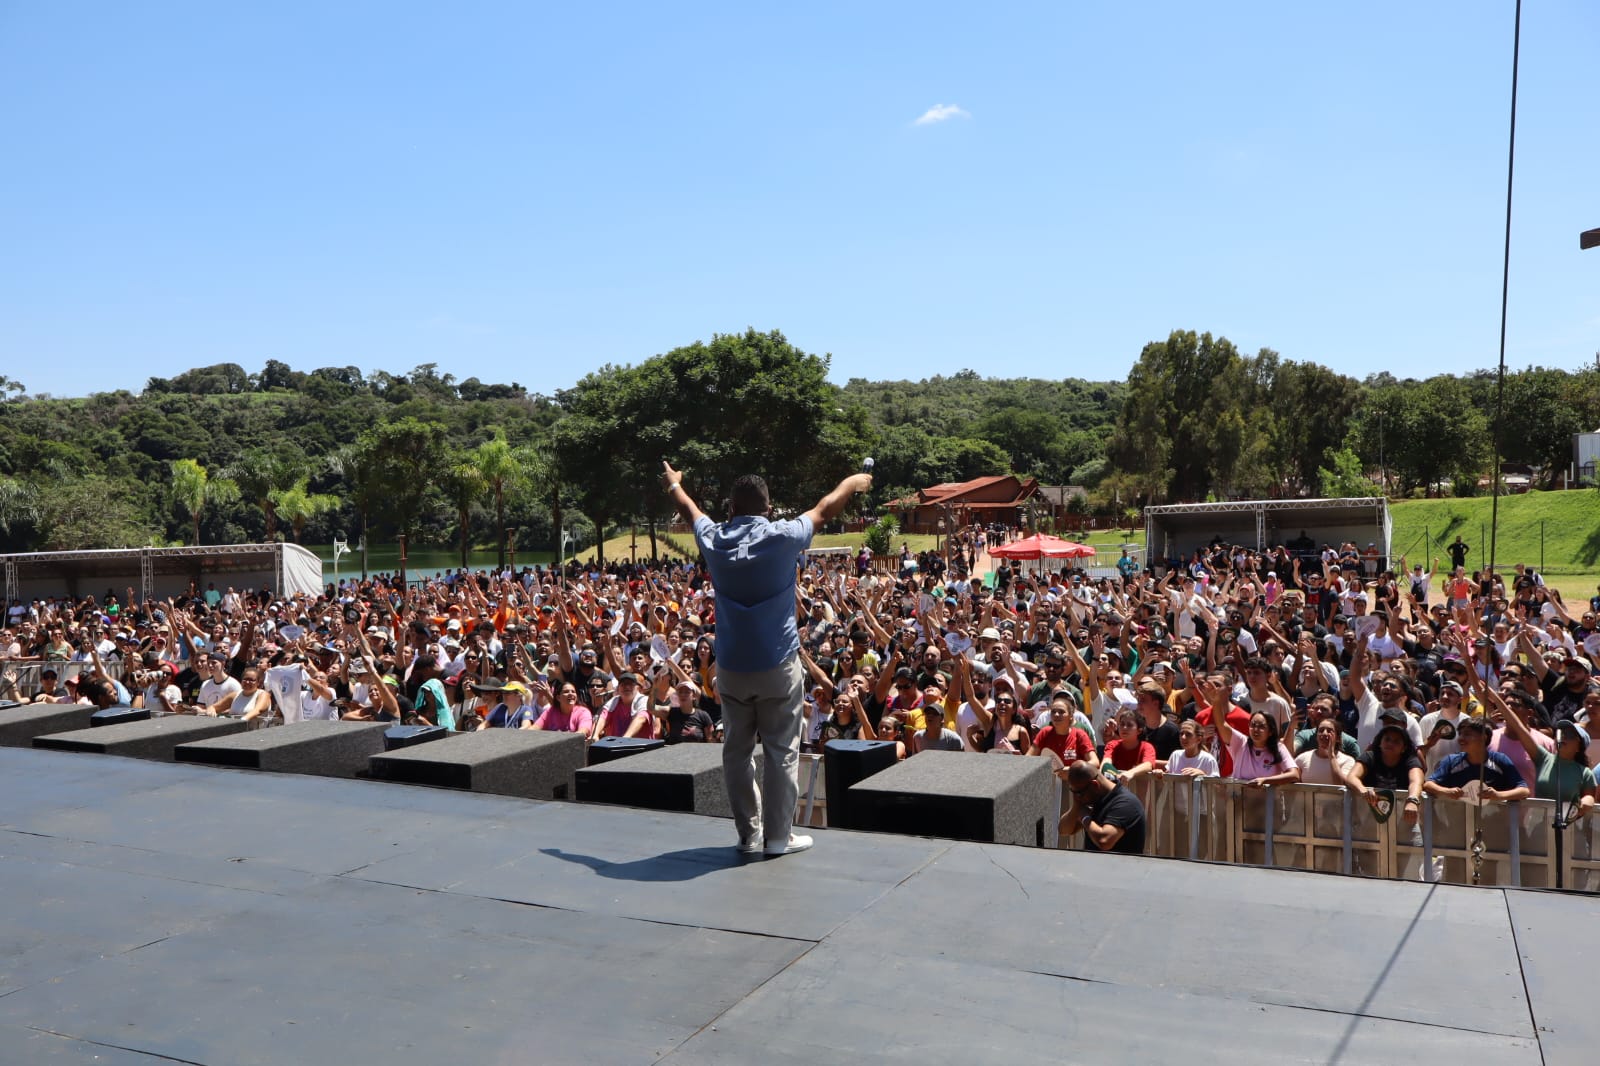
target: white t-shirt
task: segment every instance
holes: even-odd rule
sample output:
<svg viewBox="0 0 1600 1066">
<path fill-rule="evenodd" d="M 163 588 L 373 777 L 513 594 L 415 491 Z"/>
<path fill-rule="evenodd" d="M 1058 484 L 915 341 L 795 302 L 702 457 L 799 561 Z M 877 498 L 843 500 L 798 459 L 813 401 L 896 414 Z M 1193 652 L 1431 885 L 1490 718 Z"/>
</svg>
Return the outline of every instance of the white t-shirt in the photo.
<svg viewBox="0 0 1600 1066">
<path fill-rule="evenodd" d="M 213 679 L 208 678 L 201 686 L 199 696 L 201 704 L 210 706 L 225 698 L 230 698 L 242 691 L 242 684 L 236 679 L 230 676 L 220 684 Z"/>
<path fill-rule="evenodd" d="M 1202 747 L 1193 759 L 1186 755 L 1182 748 L 1178 748 L 1167 758 L 1166 771 L 1169 776 L 1190 768 L 1197 768 L 1202 770 L 1206 776 L 1214 777 L 1219 776 L 1219 766 L 1213 754 Z"/>
<path fill-rule="evenodd" d="M 1333 760 L 1322 758 L 1314 748 L 1301 753 L 1295 760 L 1301 772 L 1301 783 L 1328 785 L 1339 785 L 1344 783 L 1334 774 L 1334 762 L 1347 775 L 1352 772 L 1356 761 L 1342 752 L 1336 752 Z"/>
<path fill-rule="evenodd" d="M 1403 647 L 1386 631 L 1382 636 L 1370 638 L 1368 644 L 1368 652 L 1384 661 L 1388 661 L 1400 658 L 1404 655 Z"/>
<path fill-rule="evenodd" d="M 1241 707 L 1252 712 L 1260 711 L 1276 719 L 1281 735 L 1290 721 L 1291 707 L 1281 696 L 1271 692 L 1262 700 L 1252 700 L 1247 692 L 1238 702 Z"/>
<path fill-rule="evenodd" d="M 166 713 L 160 699 L 160 695 L 163 687 L 158 684 L 152 684 L 145 689 L 143 695 L 143 704 L 145 708 L 157 714 Z M 167 700 L 175 710 L 180 704 L 182 696 L 177 685 L 167 684 L 164 689 Z"/>
<path fill-rule="evenodd" d="M 1330 662 L 1326 660 L 1316 660 L 1321 668 L 1322 674 L 1330 691 L 1337 692 L 1339 684 L 1338 669 Z M 1285 664 L 1293 681 L 1291 688 L 1296 688 L 1299 683 L 1299 676 L 1302 663 L 1297 657 L 1290 656 L 1285 659 Z"/>
<path fill-rule="evenodd" d="M 957 712 L 957 731 L 962 737 L 965 750 L 971 751 L 975 750 L 967 739 L 969 731 L 980 722 L 971 702 L 963 701 Z M 992 704 L 985 704 L 992 715 L 993 712 Z"/>
<path fill-rule="evenodd" d="M 1367 748 L 1380 731 L 1383 723 L 1378 719 L 1384 710 L 1379 700 L 1373 693 L 1369 685 L 1363 691 L 1362 697 L 1355 702 L 1358 712 L 1357 735 L 1357 743 L 1363 749 Z M 1420 747 L 1424 737 L 1417 719 L 1402 710 L 1406 717 L 1407 731 L 1413 741 Z"/>
<path fill-rule="evenodd" d="M 1214 778 L 1219 776 L 1219 766 L 1213 754 L 1203 748 L 1191 760 L 1180 747 L 1168 757 L 1166 773 L 1169 777 L 1189 768 L 1197 768 L 1203 771 L 1204 776 Z M 1174 810 L 1180 814 L 1188 814 L 1192 787 L 1180 787 L 1176 788 L 1172 798 Z M 1202 815 L 1208 813 L 1209 801 L 1207 793 L 1202 789 L 1198 813 Z"/>
<path fill-rule="evenodd" d="M 1424 759 L 1427 771 L 1431 773 L 1444 758 L 1461 750 L 1457 739 L 1453 737 L 1446 739 L 1439 739 L 1427 753 Z M 1418 727 L 1424 738 L 1430 736 L 1438 721 L 1446 721 L 1457 725 L 1466 715 L 1462 714 L 1459 707 L 1454 714 L 1447 714 L 1444 710 L 1432 712 L 1422 717 Z"/>
</svg>

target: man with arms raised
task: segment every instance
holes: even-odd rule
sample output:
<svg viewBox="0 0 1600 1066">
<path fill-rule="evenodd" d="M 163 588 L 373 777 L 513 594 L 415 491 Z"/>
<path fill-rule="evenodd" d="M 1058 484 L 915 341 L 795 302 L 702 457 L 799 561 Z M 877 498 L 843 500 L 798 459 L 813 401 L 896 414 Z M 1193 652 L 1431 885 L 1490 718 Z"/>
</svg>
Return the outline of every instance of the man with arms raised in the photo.
<svg viewBox="0 0 1600 1066">
<path fill-rule="evenodd" d="M 769 521 L 770 502 L 765 481 L 757 475 L 742 475 L 732 486 L 730 519 L 719 525 L 710 520 L 681 486 L 682 475 L 663 461 L 663 482 L 669 498 L 690 524 L 709 569 L 716 597 L 715 657 L 725 733 L 723 749 L 724 775 L 742 853 L 774 856 L 810 848 L 811 837 L 790 833 L 798 797 L 798 759 L 805 678 L 795 612 L 797 565 L 801 554 L 809 547 L 816 527 L 842 512 L 852 496 L 871 488 L 870 474 L 851 475 L 796 520 Z M 758 733 L 765 751 L 762 782 L 756 783 L 751 758 Z"/>
</svg>

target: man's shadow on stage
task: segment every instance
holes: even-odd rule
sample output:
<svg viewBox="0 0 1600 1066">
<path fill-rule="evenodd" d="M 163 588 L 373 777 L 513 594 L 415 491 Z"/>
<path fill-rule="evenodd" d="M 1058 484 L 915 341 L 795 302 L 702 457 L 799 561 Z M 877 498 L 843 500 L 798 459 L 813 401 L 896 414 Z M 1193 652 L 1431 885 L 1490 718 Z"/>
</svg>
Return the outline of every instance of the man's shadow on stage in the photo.
<svg viewBox="0 0 1600 1066">
<path fill-rule="evenodd" d="M 540 853 L 568 862 L 588 867 L 600 876 L 611 879 L 658 883 L 688 881 L 719 871 L 762 862 L 762 855 L 741 855 L 733 846 L 687 848 L 627 862 L 618 862 L 594 856 L 567 852 L 557 848 L 542 848 Z"/>
</svg>

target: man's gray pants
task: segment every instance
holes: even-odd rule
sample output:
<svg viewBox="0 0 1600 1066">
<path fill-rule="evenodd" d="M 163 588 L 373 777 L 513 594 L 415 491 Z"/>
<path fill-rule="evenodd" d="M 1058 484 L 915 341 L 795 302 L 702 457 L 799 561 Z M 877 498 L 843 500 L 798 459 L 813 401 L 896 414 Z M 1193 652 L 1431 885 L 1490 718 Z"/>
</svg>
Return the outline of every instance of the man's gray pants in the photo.
<svg viewBox="0 0 1600 1066">
<path fill-rule="evenodd" d="M 788 841 L 798 801 L 798 766 L 805 674 L 797 654 L 779 666 L 763 672 L 731 672 L 718 668 L 717 691 L 721 703 L 724 732 L 723 763 L 725 782 L 740 844 L 765 843 L 775 846 Z M 752 756 L 758 734 L 763 748 L 761 780 L 758 785 Z"/>
</svg>

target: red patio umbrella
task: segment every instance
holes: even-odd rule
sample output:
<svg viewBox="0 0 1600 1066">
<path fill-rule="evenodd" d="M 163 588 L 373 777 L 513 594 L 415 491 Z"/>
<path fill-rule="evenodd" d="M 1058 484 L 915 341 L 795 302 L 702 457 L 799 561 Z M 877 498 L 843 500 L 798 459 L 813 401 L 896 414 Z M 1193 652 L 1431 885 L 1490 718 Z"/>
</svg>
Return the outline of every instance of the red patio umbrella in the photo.
<svg viewBox="0 0 1600 1066">
<path fill-rule="evenodd" d="M 1090 557 L 1096 554 L 1095 549 L 1089 546 L 1044 534 L 1035 534 L 1026 538 L 990 549 L 988 554 L 998 557 L 1017 560 L 1031 560 Z"/>
</svg>

